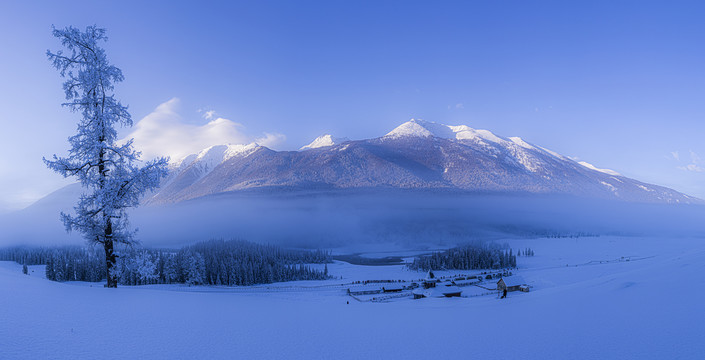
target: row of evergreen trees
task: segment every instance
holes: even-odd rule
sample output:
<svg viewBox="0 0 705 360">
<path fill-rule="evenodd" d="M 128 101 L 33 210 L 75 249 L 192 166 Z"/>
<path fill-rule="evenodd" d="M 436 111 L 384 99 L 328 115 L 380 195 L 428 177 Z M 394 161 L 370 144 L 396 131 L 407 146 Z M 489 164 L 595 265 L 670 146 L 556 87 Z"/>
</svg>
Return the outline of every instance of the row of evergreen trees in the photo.
<svg viewBox="0 0 705 360">
<path fill-rule="evenodd" d="M 63 247 L 54 249 L 47 258 L 45 263 L 46 278 L 55 281 L 80 281 L 97 282 L 105 279 L 105 257 L 102 249 L 97 248 Z"/>
<path fill-rule="evenodd" d="M 407 264 L 408 268 L 412 270 L 420 270 L 427 271 L 432 269 L 437 270 L 461 270 L 484 269 L 516 268 L 516 256 L 511 249 L 507 250 L 495 245 L 492 244 L 488 245 L 468 245 L 454 248 L 428 255 L 417 256 L 412 263 Z"/>
<path fill-rule="evenodd" d="M 303 264 L 322 263 L 331 263 L 331 257 L 329 253 L 319 250 L 315 251 L 287 250 L 271 245 L 263 245 L 242 241 L 211 240 L 193 245 L 183 250 L 198 255 L 197 261 L 204 263 L 203 281 L 208 284 L 215 285 L 247 285 L 297 280 L 319 280 L 328 278 L 326 271 L 317 271 Z"/>
<path fill-rule="evenodd" d="M 42 247 L 35 247 L 20 246 L 14 247 L 0 249 L 0 261 L 14 261 L 20 264 L 33 265 L 46 265 L 48 260 L 57 249 L 61 249 L 62 251 L 73 252 L 81 252 L 84 248 L 76 246 L 65 246 L 60 248 Z"/>
<path fill-rule="evenodd" d="M 521 249 L 517 251 L 517 255 L 520 256 L 533 256 L 535 255 L 534 251 L 530 248 L 526 247 L 528 248 L 526 248 L 522 250 Z"/>
<path fill-rule="evenodd" d="M 328 278 L 327 268 L 322 272 L 304 264 L 331 262 L 330 254 L 323 251 L 307 251 L 287 250 L 271 245 L 263 245 L 240 241 L 211 240 L 177 250 L 170 250 L 126 248 L 119 252 L 118 260 L 113 270 L 120 283 L 126 285 L 163 284 L 180 283 L 194 285 L 204 284 L 215 285 L 247 285 L 298 280 L 315 280 Z M 56 281 L 85 281 L 96 282 L 106 279 L 103 249 L 78 247 L 40 248 L 19 247 L 0 250 L 0 260 L 8 260 L 31 265 L 46 264 L 46 278 Z"/>
</svg>

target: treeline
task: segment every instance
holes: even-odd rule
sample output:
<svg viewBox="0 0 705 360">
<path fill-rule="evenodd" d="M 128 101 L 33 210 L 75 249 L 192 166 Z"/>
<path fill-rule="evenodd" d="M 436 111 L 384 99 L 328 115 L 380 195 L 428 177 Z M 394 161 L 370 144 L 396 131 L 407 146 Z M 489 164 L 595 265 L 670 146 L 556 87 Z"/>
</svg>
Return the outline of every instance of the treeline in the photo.
<svg viewBox="0 0 705 360">
<path fill-rule="evenodd" d="M 544 237 L 551 238 L 572 238 L 593 237 L 600 237 L 600 235 L 599 234 L 584 232 L 578 232 L 576 233 L 567 233 L 569 234 L 561 233 L 547 233 Z"/>
<path fill-rule="evenodd" d="M 46 265 L 46 277 L 51 280 L 60 281 L 85 281 L 96 282 L 105 279 L 105 256 L 102 249 L 76 246 L 64 246 L 60 247 L 17 247 L 0 249 L 0 261 L 14 261 L 23 265 Z"/>
<path fill-rule="evenodd" d="M 331 255 L 323 251 L 305 251 L 287 250 L 271 245 L 263 245 L 237 240 L 212 240 L 175 250 L 126 248 L 118 251 L 118 259 L 115 269 L 120 285 L 166 284 L 179 283 L 194 285 L 206 284 L 211 285 L 248 285 L 299 280 L 319 280 L 328 278 L 327 270 L 319 271 L 305 264 L 331 262 Z M 105 279 L 105 259 L 102 248 L 65 247 L 53 248 L 35 248 L 19 247 L 0 250 L 0 260 L 8 260 L 30 265 L 46 264 L 46 278 L 56 281 L 86 281 L 97 282 Z"/>
<path fill-rule="evenodd" d="M 67 247 L 53 249 L 44 264 L 46 265 L 45 272 L 47 279 L 55 281 L 78 281 L 97 282 L 105 279 L 106 265 L 103 249 L 95 248 Z"/>
<path fill-rule="evenodd" d="M 516 256 L 511 249 L 506 249 L 494 244 L 488 245 L 468 245 L 454 248 L 428 255 L 417 256 L 412 263 L 407 264 L 408 268 L 412 270 L 461 270 L 484 269 L 516 268 Z"/>
<path fill-rule="evenodd" d="M 526 247 L 528 248 L 518 250 L 517 253 L 518 256 L 533 256 L 535 255 L 534 251 L 530 248 Z"/>
<path fill-rule="evenodd" d="M 212 240 L 184 248 L 179 252 L 183 257 L 193 256 L 184 264 L 191 266 L 183 266 L 185 261 L 180 261 L 178 255 L 170 261 L 168 257 L 164 264 L 165 281 L 176 278 L 176 282 L 189 283 L 190 277 L 187 270 L 196 266 L 202 276 L 202 282 L 211 285 L 248 285 L 298 280 L 320 280 L 329 278 L 326 271 L 316 270 L 304 264 L 320 264 L 332 262 L 330 253 L 319 250 L 315 251 L 287 250 L 271 245 L 262 245 L 244 241 L 236 241 Z"/>
<path fill-rule="evenodd" d="M 14 261 L 20 264 L 33 265 L 44 265 L 56 250 L 59 250 L 67 252 L 80 252 L 85 251 L 88 249 L 77 246 L 68 246 L 49 248 L 51 247 L 35 247 L 20 246 L 8 248 L 0 249 L 0 261 Z"/>
</svg>

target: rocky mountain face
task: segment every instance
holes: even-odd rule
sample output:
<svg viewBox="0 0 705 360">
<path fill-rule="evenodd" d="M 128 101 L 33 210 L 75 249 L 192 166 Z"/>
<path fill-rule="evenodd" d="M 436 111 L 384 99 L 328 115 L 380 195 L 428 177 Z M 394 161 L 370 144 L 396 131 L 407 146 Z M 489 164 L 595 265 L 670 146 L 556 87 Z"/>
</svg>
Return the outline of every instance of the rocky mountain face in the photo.
<svg viewBox="0 0 705 360">
<path fill-rule="evenodd" d="M 699 199 L 688 196 L 668 188 L 644 183 L 622 176 L 614 171 L 599 169 L 587 163 L 579 163 L 516 137 L 504 138 L 485 130 L 478 130 L 465 126 L 450 126 L 417 120 L 412 120 L 401 125 L 386 135 L 378 138 L 352 141 L 336 139 L 326 134 L 299 151 L 276 151 L 257 145 L 214 146 L 184 159 L 173 166 L 172 174 L 159 191 L 148 201 L 153 204 L 175 203 L 205 196 L 245 189 L 273 187 L 304 189 L 349 189 L 376 188 L 425 189 L 488 193 L 520 193 L 559 194 L 602 199 L 616 199 L 633 202 L 674 203 L 701 203 Z"/>
</svg>

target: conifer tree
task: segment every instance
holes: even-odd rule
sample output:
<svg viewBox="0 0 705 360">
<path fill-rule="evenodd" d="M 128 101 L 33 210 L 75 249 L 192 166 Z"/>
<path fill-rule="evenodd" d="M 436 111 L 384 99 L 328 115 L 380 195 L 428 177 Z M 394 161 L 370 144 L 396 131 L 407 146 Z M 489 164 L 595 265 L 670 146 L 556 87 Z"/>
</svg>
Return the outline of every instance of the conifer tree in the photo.
<svg viewBox="0 0 705 360">
<path fill-rule="evenodd" d="M 161 178 L 166 175 L 167 159 L 162 158 L 150 161 L 140 167 L 140 153 L 134 150 L 132 140 L 122 143 L 118 143 L 116 126 L 132 126 L 132 120 L 128 110 L 113 96 L 114 84 L 123 81 L 124 77 L 120 69 L 109 63 L 104 50 L 98 43 L 107 40 L 104 29 L 89 25 L 83 32 L 73 27 L 53 30 L 53 35 L 59 39 L 66 51 L 60 50 L 56 52 L 47 51 L 47 56 L 54 66 L 66 80 L 63 85 L 67 102 L 62 105 L 81 115 L 77 134 L 69 138 L 70 147 L 68 157 L 58 157 L 54 155 L 52 160 L 43 159 L 47 166 L 66 177 L 77 177 L 85 191 L 74 208 L 76 215 L 60 214 L 67 231 L 77 230 L 89 243 L 102 245 L 105 255 L 107 287 L 117 287 L 117 275 L 111 271 L 116 263 L 115 244 L 134 244 L 134 232 L 129 229 L 126 209 L 138 205 L 141 195 L 157 187 Z"/>
<path fill-rule="evenodd" d="M 56 280 L 54 270 L 54 265 L 53 258 L 50 254 L 47 259 L 47 263 L 45 269 L 45 275 L 48 280 Z"/>
</svg>

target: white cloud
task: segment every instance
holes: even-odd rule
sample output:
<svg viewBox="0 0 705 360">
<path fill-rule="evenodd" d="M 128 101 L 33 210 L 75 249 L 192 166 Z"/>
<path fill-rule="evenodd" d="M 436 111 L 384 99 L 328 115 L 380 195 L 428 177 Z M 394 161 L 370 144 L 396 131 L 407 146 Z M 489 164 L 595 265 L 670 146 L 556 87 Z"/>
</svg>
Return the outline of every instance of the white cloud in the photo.
<svg viewBox="0 0 705 360">
<path fill-rule="evenodd" d="M 701 172 L 705 171 L 705 169 L 695 164 L 689 164 L 686 166 L 682 166 L 678 167 L 678 169 L 695 172 Z"/>
<path fill-rule="evenodd" d="M 690 150 L 690 154 L 691 160 L 693 164 L 699 164 L 701 160 L 700 158 L 694 151 Z"/>
<path fill-rule="evenodd" d="M 672 157 L 677 161 L 680 161 L 680 156 L 678 151 L 674 151 L 672 152 L 671 153 Z"/>
<path fill-rule="evenodd" d="M 213 120 L 216 116 L 217 115 L 215 111 L 213 110 L 209 110 L 204 112 L 203 117 L 207 120 Z"/>
<path fill-rule="evenodd" d="M 691 163 L 685 166 L 679 166 L 678 169 L 686 171 L 697 172 L 704 172 L 705 170 L 701 165 L 702 162 L 700 156 L 696 153 L 690 149 L 690 153 Z"/>
<path fill-rule="evenodd" d="M 194 125 L 183 122 L 182 117 L 178 114 L 179 99 L 175 98 L 161 104 L 152 112 L 135 124 L 133 132 L 128 135 L 125 139 L 134 138 L 134 145 L 137 150 L 142 152 L 143 159 L 149 159 L 161 156 L 170 156 L 173 162 L 210 146 L 226 144 L 248 144 L 254 142 L 267 147 L 274 147 L 282 143 L 285 139 L 285 135 L 274 133 L 265 133 L 260 136 L 252 136 L 244 132 L 245 127 L 239 123 L 220 117 L 215 118 L 215 111 L 211 110 L 205 112 L 204 117 L 210 121 L 202 125 Z"/>
<path fill-rule="evenodd" d="M 263 136 L 255 139 L 254 142 L 260 145 L 271 147 L 278 145 L 284 142 L 286 138 L 283 134 L 273 133 L 264 133 Z"/>
</svg>

